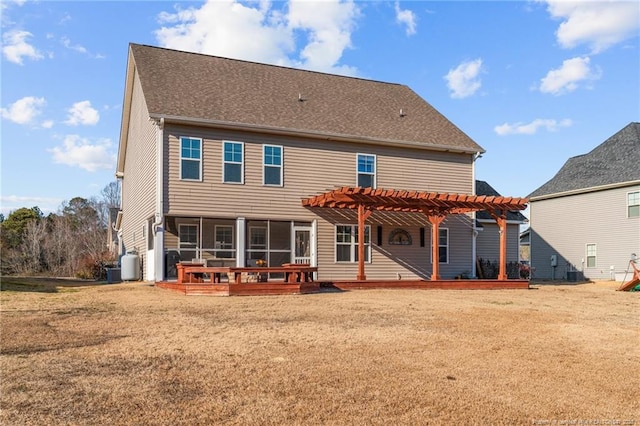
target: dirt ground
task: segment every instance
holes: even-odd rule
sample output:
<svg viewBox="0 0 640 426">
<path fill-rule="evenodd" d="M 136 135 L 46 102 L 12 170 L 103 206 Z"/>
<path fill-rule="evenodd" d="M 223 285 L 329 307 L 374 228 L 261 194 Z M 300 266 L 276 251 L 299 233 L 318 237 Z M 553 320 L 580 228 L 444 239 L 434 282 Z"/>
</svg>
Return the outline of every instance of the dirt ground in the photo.
<svg viewBox="0 0 640 426">
<path fill-rule="evenodd" d="M 640 425 L 640 293 L 616 292 L 617 283 L 608 282 L 566 285 L 533 285 L 532 290 L 366 290 L 293 296 L 230 297 L 186 296 L 153 287 L 147 283 L 61 287 L 59 282 L 27 288 L 6 282 L 0 295 L 1 353 L 0 423 L 4 425 L 73 425 L 312 424 L 332 425 L 355 424 L 539 424 Z"/>
</svg>

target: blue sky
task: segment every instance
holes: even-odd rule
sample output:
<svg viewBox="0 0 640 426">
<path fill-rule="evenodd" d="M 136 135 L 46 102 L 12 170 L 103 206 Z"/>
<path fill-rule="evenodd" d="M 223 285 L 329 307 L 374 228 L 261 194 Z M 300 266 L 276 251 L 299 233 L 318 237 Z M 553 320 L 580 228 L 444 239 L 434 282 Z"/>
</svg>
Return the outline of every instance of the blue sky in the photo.
<svg viewBox="0 0 640 426">
<path fill-rule="evenodd" d="M 633 1 L 602 2 L 586 1 L 444 1 L 251 1 L 179 2 L 167 1 L 2 1 L 1 118 L 1 209 L 4 214 L 21 207 L 39 206 L 45 213 L 56 211 L 62 202 L 77 196 L 97 196 L 102 188 L 114 179 L 124 88 L 128 42 L 133 42 L 406 84 L 488 151 L 477 162 L 476 177 L 489 183 L 504 195 L 525 196 L 550 179 L 569 157 L 586 153 L 631 122 L 640 120 L 640 3 Z"/>
</svg>

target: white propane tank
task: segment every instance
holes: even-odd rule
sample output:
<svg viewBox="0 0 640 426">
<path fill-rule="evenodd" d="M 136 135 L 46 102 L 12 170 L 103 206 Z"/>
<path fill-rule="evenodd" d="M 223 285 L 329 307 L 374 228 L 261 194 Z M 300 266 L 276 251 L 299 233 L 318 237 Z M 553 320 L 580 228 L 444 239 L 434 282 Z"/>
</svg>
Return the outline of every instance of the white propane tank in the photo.
<svg viewBox="0 0 640 426">
<path fill-rule="evenodd" d="M 140 259 L 136 251 L 128 251 L 121 259 L 121 280 L 126 281 L 136 281 L 140 280 Z"/>
</svg>

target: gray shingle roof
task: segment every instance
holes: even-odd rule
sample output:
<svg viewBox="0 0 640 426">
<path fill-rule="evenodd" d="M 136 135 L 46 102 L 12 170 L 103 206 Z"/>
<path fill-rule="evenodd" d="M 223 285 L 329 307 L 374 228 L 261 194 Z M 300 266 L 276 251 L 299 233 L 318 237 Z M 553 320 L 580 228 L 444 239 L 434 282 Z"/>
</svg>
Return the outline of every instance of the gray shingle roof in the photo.
<svg viewBox="0 0 640 426">
<path fill-rule="evenodd" d="M 392 142 L 466 152 L 484 152 L 481 147 L 407 86 L 237 60 L 141 45 L 131 43 L 130 47 L 142 86 L 150 115 L 219 122 L 265 129 L 285 129 L 319 135 Z"/>
<path fill-rule="evenodd" d="M 620 183 L 640 180 L 640 123 L 632 122 L 588 153 L 570 158 L 552 179 L 547 182 L 530 194 L 529 198 L 538 197 Z"/>
<path fill-rule="evenodd" d="M 476 195 L 501 196 L 492 186 L 485 181 L 477 180 L 475 181 L 476 189 Z M 527 218 L 523 214 L 518 211 L 507 211 L 507 221 L 514 221 L 527 222 Z M 477 211 L 476 214 L 476 219 L 479 220 L 493 220 L 492 216 L 486 211 Z"/>
</svg>

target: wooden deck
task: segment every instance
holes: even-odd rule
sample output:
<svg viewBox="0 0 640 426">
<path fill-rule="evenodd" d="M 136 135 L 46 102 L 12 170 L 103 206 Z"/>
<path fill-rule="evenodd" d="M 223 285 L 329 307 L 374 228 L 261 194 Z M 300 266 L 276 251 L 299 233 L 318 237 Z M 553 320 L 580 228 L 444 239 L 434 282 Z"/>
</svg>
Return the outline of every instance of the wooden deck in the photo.
<svg viewBox="0 0 640 426">
<path fill-rule="evenodd" d="M 405 280 L 383 281 L 377 280 L 357 281 L 312 282 L 306 282 L 288 283 L 281 281 L 250 283 L 189 283 L 167 282 L 155 282 L 157 287 L 178 292 L 187 295 L 241 296 L 258 295 L 276 295 L 317 293 L 323 290 L 332 290 L 344 291 L 368 289 L 405 289 L 428 290 L 438 289 L 443 290 L 490 290 L 513 289 L 529 289 L 529 280 L 440 280 L 436 281 L 424 280 Z"/>
<path fill-rule="evenodd" d="M 381 280 L 351 281 L 336 281 L 329 283 L 321 283 L 321 287 L 330 287 L 341 290 L 374 289 L 423 289 L 460 290 L 489 290 L 512 289 L 529 289 L 529 280 L 499 280 L 495 279 L 453 280 L 440 279 L 442 280 L 401 280 L 385 281 Z"/>
<path fill-rule="evenodd" d="M 155 282 L 157 287 L 178 292 L 187 295 L 237 296 L 264 295 L 308 294 L 318 292 L 320 287 L 318 282 L 308 282 L 286 283 L 279 281 L 274 282 L 242 283 L 238 284 L 225 282 L 212 284 L 208 283 L 189 283 L 167 282 Z"/>
</svg>

